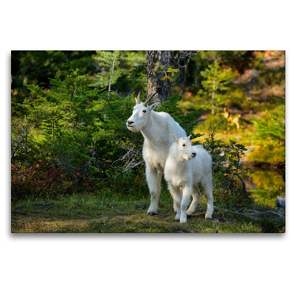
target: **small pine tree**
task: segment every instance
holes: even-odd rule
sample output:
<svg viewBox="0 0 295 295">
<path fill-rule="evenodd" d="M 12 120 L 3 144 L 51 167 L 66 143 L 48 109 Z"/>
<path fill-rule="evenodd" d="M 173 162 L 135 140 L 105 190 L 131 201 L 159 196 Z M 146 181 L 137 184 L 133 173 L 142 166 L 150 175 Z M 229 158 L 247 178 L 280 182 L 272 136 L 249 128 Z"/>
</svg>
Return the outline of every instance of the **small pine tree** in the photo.
<svg viewBox="0 0 295 295">
<path fill-rule="evenodd" d="M 113 87 L 117 84 L 122 84 L 122 82 L 128 80 L 128 84 L 136 87 L 138 82 L 142 82 L 142 73 L 140 76 L 141 80 L 137 75 L 138 71 L 142 71 L 145 67 L 144 58 L 143 52 L 116 51 L 97 51 L 97 55 L 93 57 L 96 60 L 99 71 L 93 79 L 91 86 L 95 87 L 103 91 L 107 91 L 110 98 L 110 93 L 114 91 Z M 134 86 L 134 81 L 136 83 Z"/>
<path fill-rule="evenodd" d="M 218 113 L 218 106 L 226 104 L 230 101 L 227 97 L 226 92 L 229 88 L 228 86 L 233 80 L 236 76 L 235 72 L 232 71 L 231 68 L 225 70 L 221 68 L 219 63 L 216 59 L 213 64 L 209 65 L 208 69 L 201 72 L 201 76 L 205 79 L 201 82 L 203 87 L 206 92 L 206 99 L 211 101 L 211 110 L 212 114 Z"/>
</svg>

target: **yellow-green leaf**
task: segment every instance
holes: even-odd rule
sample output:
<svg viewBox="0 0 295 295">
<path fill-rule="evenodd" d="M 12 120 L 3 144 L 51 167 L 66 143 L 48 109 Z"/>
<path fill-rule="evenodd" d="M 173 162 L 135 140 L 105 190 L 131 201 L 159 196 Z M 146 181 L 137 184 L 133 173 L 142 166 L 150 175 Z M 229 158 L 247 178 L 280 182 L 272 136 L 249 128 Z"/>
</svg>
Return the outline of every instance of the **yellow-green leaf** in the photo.
<svg viewBox="0 0 295 295">
<path fill-rule="evenodd" d="M 167 70 L 169 72 L 175 73 L 179 72 L 179 69 L 174 69 L 170 67 L 172 66 L 169 66 Z"/>
<path fill-rule="evenodd" d="M 173 79 L 169 76 L 165 76 L 160 79 L 164 81 L 165 79 L 169 79 L 172 83 L 173 81 Z"/>
</svg>

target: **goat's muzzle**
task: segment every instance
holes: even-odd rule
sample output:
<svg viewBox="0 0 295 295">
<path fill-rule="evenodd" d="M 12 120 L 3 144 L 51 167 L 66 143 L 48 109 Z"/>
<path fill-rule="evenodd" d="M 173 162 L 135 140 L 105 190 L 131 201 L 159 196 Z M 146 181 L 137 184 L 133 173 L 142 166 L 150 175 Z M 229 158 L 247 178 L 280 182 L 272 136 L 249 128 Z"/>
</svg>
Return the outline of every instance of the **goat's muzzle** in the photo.
<svg viewBox="0 0 295 295">
<path fill-rule="evenodd" d="M 129 127 L 134 127 L 131 125 L 135 122 L 131 121 L 128 120 L 127 123 L 128 128 Z"/>
</svg>

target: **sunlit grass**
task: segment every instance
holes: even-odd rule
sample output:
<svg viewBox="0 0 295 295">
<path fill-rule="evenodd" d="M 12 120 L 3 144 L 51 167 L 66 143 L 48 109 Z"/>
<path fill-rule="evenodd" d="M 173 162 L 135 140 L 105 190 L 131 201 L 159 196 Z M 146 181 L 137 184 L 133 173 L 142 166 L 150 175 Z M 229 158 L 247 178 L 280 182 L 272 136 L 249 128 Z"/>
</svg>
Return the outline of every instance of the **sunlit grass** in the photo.
<svg viewBox="0 0 295 295">
<path fill-rule="evenodd" d="M 251 220 L 248 216 L 238 212 L 234 206 L 232 209 L 226 206 L 217 208 L 213 215 L 213 220 L 205 220 L 206 205 L 205 200 L 201 198 L 201 203 L 192 217 L 188 218 L 188 224 L 182 224 L 174 221 L 175 214 L 172 207 L 172 198 L 164 192 L 160 199 L 158 215 L 150 216 L 146 214 L 149 204 L 149 200 L 148 195 L 140 199 L 139 196 L 133 196 L 133 198 L 128 200 L 121 195 L 114 193 L 110 195 L 109 189 L 98 194 L 78 194 L 68 197 L 61 197 L 51 201 L 35 202 L 38 200 L 30 200 L 12 205 L 12 214 L 11 231 L 14 233 L 249 233 L 253 232 L 257 233 L 262 232 L 284 232 L 284 220 L 267 217 L 267 229 L 263 224 L 264 219 L 258 220 Z M 263 207 L 255 207 L 256 209 L 265 210 Z"/>
</svg>

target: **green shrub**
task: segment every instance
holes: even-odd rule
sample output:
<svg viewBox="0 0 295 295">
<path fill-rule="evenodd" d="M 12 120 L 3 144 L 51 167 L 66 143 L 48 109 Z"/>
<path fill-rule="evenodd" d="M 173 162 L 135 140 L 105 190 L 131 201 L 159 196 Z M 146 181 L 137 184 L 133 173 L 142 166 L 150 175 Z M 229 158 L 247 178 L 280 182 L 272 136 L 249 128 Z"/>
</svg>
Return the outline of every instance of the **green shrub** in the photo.
<svg viewBox="0 0 295 295">
<path fill-rule="evenodd" d="M 245 168 L 241 160 L 246 150 L 245 146 L 232 140 L 227 144 L 222 140 L 217 140 L 214 138 L 217 127 L 224 121 L 220 121 L 210 133 L 209 137 L 205 138 L 204 147 L 211 154 L 213 162 L 213 178 L 214 194 L 216 197 L 217 204 L 245 205 L 253 202 L 248 196 L 245 184 L 242 178 L 243 174 L 250 175 L 254 172 L 249 168 Z"/>
<path fill-rule="evenodd" d="M 260 162 L 270 163 L 274 165 L 280 165 L 281 163 L 285 163 L 285 105 L 279 105 L 275 110 L 267 111 L 260 117 L 256 118 L 253 120 L 256 131 L 254 137 L 258 140 L 259 147 L 255 148 L 254 152 L 247 159 L 252 160 L 259 159 Z"/>
</svg>

